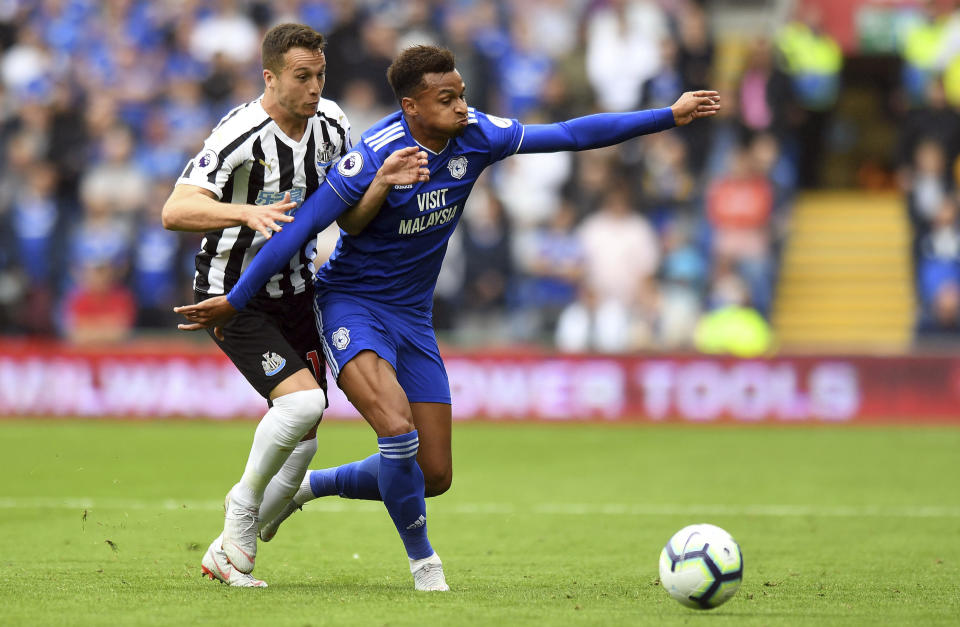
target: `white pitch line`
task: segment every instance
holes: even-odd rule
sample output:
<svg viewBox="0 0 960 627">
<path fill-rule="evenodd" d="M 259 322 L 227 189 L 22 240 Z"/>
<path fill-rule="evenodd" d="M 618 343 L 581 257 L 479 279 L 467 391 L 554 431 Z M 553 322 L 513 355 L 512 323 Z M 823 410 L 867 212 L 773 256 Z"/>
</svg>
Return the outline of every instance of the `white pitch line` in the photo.
<svg viewBox="0 0 960 627">
<path fill-rule="evenodd" d="M 449 503 L 432 499 L 427 502 L 433 513 L 485 515 L 510 515 L 523 514 L 577 516 L 583 515 L 644 516 L 714 516 L 805 517 L 845 518 L 850 517 L 917 518 L 960 518 L 960 507 L 923 505 L 909 506 L 835 506 L 754 504 L 750 505 L 706 505 L 597 503 L 593 504 L 561 503 L 533 503 L 522 507 L 507 503 Z M 37 497 L 0 497 L 0 509 L 94 509 L 117 510 L 181 510 L 222 511 L 222 502 L 214 500 L 188 501 L 169 499 L 148 500 L 78 497 L 51 498 Z M 308 513 L 383 512 L 383 506 L 380 502 L 325 498 L 310 503 L 303 511 Z"/>
</svg>

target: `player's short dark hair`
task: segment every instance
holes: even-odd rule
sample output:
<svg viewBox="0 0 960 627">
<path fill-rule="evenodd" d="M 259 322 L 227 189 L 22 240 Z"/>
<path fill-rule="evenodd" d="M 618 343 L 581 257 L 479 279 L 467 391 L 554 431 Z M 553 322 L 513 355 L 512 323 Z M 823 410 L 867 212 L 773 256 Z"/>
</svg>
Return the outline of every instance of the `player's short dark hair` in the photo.
<svg viewBox="0 0 960 627">
<path fill-rule="evenodd" d="M 263 68 L 278 74 L 284 67 L 284 54 L 292 48 L 304 48 L 308 50 L 322 50 L 326 44 L 323 35 L 306 25 L 293 23 L 283 23 L 270 28 L 264 36 L 261 47 L 261 55 Z"/>
<path fill-rule="evenodd" d="M 431 73 L 447 73 L 455 70 L 455 62 L 453 53 L 448 49 L 430 45 L 416 45 L 405 49 L 395 58 L 387 71 L 387 78 L 396 96 L 399 101 L 422 88 L 424 75 Z"/>
</svg>

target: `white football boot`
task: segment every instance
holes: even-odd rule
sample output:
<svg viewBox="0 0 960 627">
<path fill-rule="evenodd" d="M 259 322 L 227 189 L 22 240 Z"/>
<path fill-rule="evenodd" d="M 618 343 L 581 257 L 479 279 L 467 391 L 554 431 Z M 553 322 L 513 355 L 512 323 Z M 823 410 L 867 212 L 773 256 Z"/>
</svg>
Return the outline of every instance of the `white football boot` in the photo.
<svg viewBox="0 0 960 627">
<path fill-rule="evenodd" d="M 202 574 L 213 580 L 217 580 L 225 584 L 236 587 L 267 587 L 267 583 L 248 574 L 239 572 L 228 560 L 221 547 L 222 535 L 214 540 L 208 549 L 201 562 Z"/>
<path fill-rule="evenodd" d="M 410 559 L 410 568 L 414 578 L 415 585 L 415 589 L 419 591 L 449 591 L 450 587 L 446 584 L 441 560 L 435 552 L 430 556 L 419 560 Z"/>
<path fill-rule="evenodd" d="M 248 573 L 253 571 L 257 548 L 258 522 L 258 509 L 253 507 L 245 507 L 234 502 L 230 491 L 225 498 L 225 518 L 222 547 L 227 558 L 236 569 L 243 573 Z"/>
<path fill-rule="evenodd" d="M 302 509 L 302 505 L 297 503 L 295 499 L 291 499 L 276 517 L 262 526 L 259 532 L 259 536 L 262 541 L 267 542 L 271 541 L 275 536 L 280 525 L 291 515 L 295 512 Z"/>
</svg>

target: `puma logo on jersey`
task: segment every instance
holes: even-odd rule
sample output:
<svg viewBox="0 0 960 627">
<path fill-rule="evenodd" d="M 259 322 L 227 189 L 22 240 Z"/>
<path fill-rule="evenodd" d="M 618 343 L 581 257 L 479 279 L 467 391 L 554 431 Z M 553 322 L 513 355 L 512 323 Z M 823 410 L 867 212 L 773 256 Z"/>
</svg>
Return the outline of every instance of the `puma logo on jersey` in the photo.
<svg viewBox="0 0 960 627">
<path fill-rule="evenodd" d="M 258 159 L 258 163 L 272 173 L 272 167 L 271 163 L 269 163 L 262 159 Z"/>
</svg>

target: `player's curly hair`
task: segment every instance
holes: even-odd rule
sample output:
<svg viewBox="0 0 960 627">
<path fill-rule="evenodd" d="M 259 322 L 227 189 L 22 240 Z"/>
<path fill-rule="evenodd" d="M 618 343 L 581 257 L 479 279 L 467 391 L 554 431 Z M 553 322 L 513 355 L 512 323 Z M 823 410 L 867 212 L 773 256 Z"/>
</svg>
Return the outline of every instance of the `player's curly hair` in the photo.
<svg viewBox="0 0 960 627">
<path fill-rule="evenodd" d="M 323 35 L 306 25 L 293 23 L 284 23 L 275 26 L 268 30 L 263 39 L 261 47 L 261 55 L 263 67 L 277 74 L 284 68 L 284 56 L 287 51 L 293 48 L 304 48 L 308 50 L 323 50 L 326 42 Z"/>
<path fill-rule="evenodd" d="M 426 45 L 417 45 L 404 49 L 395 59 L 387 70 L 387 78 L 398 101 L 416 92 L 422 87 L 424 75 L 430 73 L 447 73 L 455 70 L 455 62 L 453 53 L 448 49 L 436 46 Z"/>
</svg>

